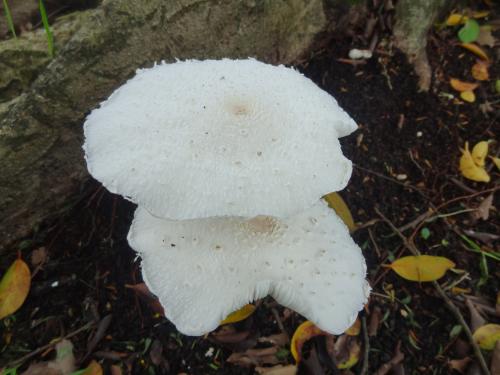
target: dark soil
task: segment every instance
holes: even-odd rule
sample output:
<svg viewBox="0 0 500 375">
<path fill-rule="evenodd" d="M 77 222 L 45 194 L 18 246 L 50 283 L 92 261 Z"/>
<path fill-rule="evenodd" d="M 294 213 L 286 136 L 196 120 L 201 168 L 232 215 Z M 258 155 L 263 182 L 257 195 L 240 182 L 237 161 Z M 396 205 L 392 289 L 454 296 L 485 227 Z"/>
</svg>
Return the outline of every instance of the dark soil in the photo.
<svg viewBox="0 0 500 375">
<path fill-rule="evenodd" d="M 376 208 L 417 245 L 424 254 L 444 256 L 456 262 L 456 269 L 469 273 L 457 286 L 466 290 L 468 295 L 482 297 L 493 307 L 499 287 L 499 268 L 493 259 L 485 258 L 489 273 L 481 265 L 482 256 L 469 250 L 461 236 L 468 231 L 500 234 L 498 212 L 492 209 L 489 220 L 474 219 L 469 212 L 459 213 L 465 209 L 474 208 L 498 185 L 499 173 L 491 168 L 492 183 L 477 183 L 464 179 L 458 171 L 458 158 L 466 140 L 473 145 L 478 141 L 498 138 L 498 104 L 493 104 L 494 112 L 482 113 L 480 103 L 499 101 L 490 82 L 483 83 L 476 103 L 467 103 L 441 95 L 446 92 L 455 95 L 447 82 L 450 77 L 467 78 L 475 57 L 456 46 L 455 34 L 443 32 L 431 39 L 429 53 L 435 78 L 431 93 L 419 93 L 413 69 L 401 54 L 388 48 L 380 48 L 366 64 L 354 65 L 336 60 L 346 57 L 350 48 L 357 47 L 350 39 L 335 40 L 314 54 L 312 59 L 299 68 L 323 88 L 335 96 L 341 106 L 359 123 L 359 130 L 342 141 L 345 152 L 355 165 L 353 176 L 347 189 L 341 193 L 360 227 L 354 235 L 368 262 L 369 277 L 374 292 L 362 316 L 376 324 L 378 311 L 378 330 L 369 339 L 370 348 L 367 374 L 372 374 L 393 357 L 398 342 L 405 357 L 402 363 L 408 374 L 450 374 L 449 360 L 473 356 L 467 337 L 455 327 L 459 324 L 430 284 L 407 281 L 382 266 L 401 256 L 410 255 L 403 243 L 377 213 Z M 234 325 L 231 344 L 213 335 L 197 338 L 183 336 L 164 318 L 154 311 L 154 303 L 126 286 L 141 283 L 138 260 L 125 239 L 135 206 L 118 196 L 110 194 L 95 181 L 89 181 L 57 222 L 42 228 L 19 246 L 22 257 L 29 263 L 34 250 L 44 248 L 47 258 L 41 267 L 32 266 L 33 275 L 31 292 L 22 308 L 13 316 L 2 321 L 1 366 L 10 363 L 49 343 L 52 339 L 67 335 L 93 321 L 98 323 L 71 337 L 80 369 L 96 358 L 108 374 L 111 365 L 121 366 L 123 373 L 144 374 L 245 374 L 254 370 L 226 362 L 231 353 L 268 345 L 256 342 L 257 338 L 280 333 L 280 322 L 290 337 L 303 318 L 266 299 L 249 319 Z M 307 347 L 306 353 L 317 354 L 323 372 L 310 360 L 300 367 L 303 373 L 335 373 L 326 359 L 321 337 Z M 93 348 L 88 346 L 99 324 L 109 313 L 112 317 L 110 324 Z M 51 359 L 55 352 L 49 348 L 23 361 L 23 370 L 29 363 Z M 468 322 L 469 314 L 462 294 L 449 294 Z M 437 208 L 430 222 L 419 222 L 416 227 L 404 227 L 426 212 Z M 498 250 L 498 242 L 485 242 L 472 238 L 484 251 Z M 286 345 L 278 357 L 283 364 L 294 363 Z M 448 272 L 441 284 L 450 284 L 465 274 Z M 15 257 L 1 259 L 0 269 L 6 269 Z M 350 370 L 359 374 L 364 361 L 362 351 L 359 363 Z M 490 77 L 500 77 L 499 67 L 492 64 Z M 425 226 L 431 235 L 425 240 L 420 232 Z M 486 314 L 489 323 L 499 319 Z M 498 144 L 492 144 L 493 151 L 499 152 Z M 437 219 L 438 214 L 451 214 Z M 211 347 L 214 355 L 206 355 Z"/>
</svg>

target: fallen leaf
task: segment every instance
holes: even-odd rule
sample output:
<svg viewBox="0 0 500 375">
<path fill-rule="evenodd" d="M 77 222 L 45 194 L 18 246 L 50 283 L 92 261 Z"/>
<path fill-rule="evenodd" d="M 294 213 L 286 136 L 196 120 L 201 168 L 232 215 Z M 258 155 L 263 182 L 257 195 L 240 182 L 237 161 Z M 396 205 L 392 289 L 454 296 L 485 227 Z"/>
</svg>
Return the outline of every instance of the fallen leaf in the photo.
<svg viewBox="0 0 500 375">
<path fill-rule="evenodd" d="M 476 42 L 481 45 L 485 45 L 491 48 L 495 47 L 496 40 L 493 36 L 491 32 L 491 26 L 481 26 L 480 29 Z"/>
<path fill-rule="evenodd" d="M 267 365 L 274 365 L 280 362 L 276 355 L 278 351 L 278 347 L 269 347 L 271 348 L 257 349 L 248 349 L 247 351 L 239 353 L 233 353 L 227 358 L 226 362 L 235 364 L 241 366 L 247 367 Z"/>
<path fill-rule="evenodd" d="M 489 57 L 488 56 L 480 47 L 473 43 L 461 43 L 460 46 L 465 49 L 466 49 L 474 54 L 483 60 L 488 61 L 489 61 Z"/>
<path fill-rule="evenodd" d="M 42 264 L 46 262 L 47 258 L 47 254 L 46 249 L 45 247 L 41 247 L 39 248 L 34 250 L 31 255 L 31 265 L 33 266 L 37 266 Z"/>
<path fill-rule="evenodd" d="M 291 341 L 286 333 L 278 333 L 280 334 L 276 334 L 258 338 L 257 340 L 258 342 L 269 343 L 282 347 L 283 347 L 288 344 Z"/>
<path fill-rule="evenodd" d="M 472 360 L 469 356 L 461 359 L 454 359 L 449 361 L 448 364 L 451 369 L 463 374 L 464 374 L 467 367 L 471 361 Z"/>
<path fill-rule="evenodd" d="M 454 267 L 455 263 L 444 257 L 424 255 L 418 256 L 408 256 L 400 258 L 388 266 L 400 276 L 408 280 L 413 281 L 424 282 L 437 280 L 443 276 L 447 270 Z"/>
<path fill-rule="evenodd" d="M 334 209 L 337 214 L 344 222 L 351 232 L 355 230 L 356 226 L 350 211 L 347 205 L 340 195 L 336 192 L 325 195 L 323 198 L 328 204 L 330 208 Z"/>
<path fill-rule="evenodd" d="M 361 322 L 358 316 L 352 326 L 348 328 L 345 332 L 345 334 L 351 336 L 358 336 L 361 330 Z"/>
<path fill-rule="evenodd" d="M 255 370 L 258 374 L 273 375 L 294 375 L 298 372 L 297 366 L 293 365 L 289 365 L 285 366 L 281 365 L 275 365 L 277 366 L 269 367 L 256 367 Z"/>
<path fill-rule="evenodd" d="M 475 213 L 474 217 L 479 218 L 486 221 L 489 217 L 489 213 L 493 206 L 493 199 L 494 195 L 493 193 L 489 195 L 479 204 Z"/>
<path fill-rule="evenodd" d="M 500 170 L 500 158 L 496 157 L 490 157 L 497 168 L 498 169 Z"/>
<path fill-rule="evenodd" d="M 237 331 L 234 327 L 229 325 L 221 326 L 217 331 L 210 333 L 210 336 L 215 342 L 225 344 L 237 344 L 241 343 L 250 337 L 250 331 Z"/>
<path fill-rule="evenodd" d="M 1 319 L 17 311 L 23 304 L 30 290 L 31 279 L 31 275 L 28 265 L 20 258 L 14 261 L 3 276 L 0 282 L 0 319 Z"/>
<path fill-rule="evenodd" d="M 451 13 L 445 22 L 445 24 L 448 26 L 454 26 L 464 24 L 469 18 L 463 14 L 453 13 L 452 15 Z"/>
<path fill-rule="evenodd" d="M 221 325 L 229 324 L 238 322 L 243 320 L 247 318 L 254 312 L 256 308 L 255 305 L 249 304 L 248 304 L 228 315 L 220 324 Z"/>
<path fill-rule="evenodd" d="M 480 31 L 479 25 L 478 22 L 473 19 L 468 19 L 463 26 L 458 32 L 458 36 L 461 42 L 466 43 L 470 43 L 476 41 L 479 35 Z"/>
<path fill-rule="evenodd" d="M 75 370 L 75 358 L 73 352 L 73 345 L 70 340 L 63 339 L 55 345 L 56 357 L 54 360 L 46 362 L 41 362 L 30 365 L 27 370 L 20 374 L 22 375 L 71 375 Z"/>
<path fill-rule="evenodd" d="M 464 91 L 460 93 L 460 98 L 466 102 L 471 103 L 475 102 L 476 98 L 476 97 L 473 91 Z"/>
<path fill-rule="evenodd" d="M 136 292 L 139 297 L 150 306 L 153 312 L 162 316 L 164 316 L 164 310 L 160 303 L 158 299 L 148 288 L 145 283 L 140 283 L 138 284 L 126 284 L 125 287 L 131 289 Z"/>
<path fill-rule="evenodd" d="M 478 60 L 473 66 L 471 70 L 472 75 L 476 80 L 480 81 L 484 81 L 489 80 L 489 70 L 488 72 L 489 65 L 488 63 L 482 60 Z"/>
<path fill-rule="evenodd" d="M 472 302 L 471 299 L 466 297 L 465 302 L 470 314 L 470 326 L 472 331 L 476 331 L 479 327 L 483 326 L 486 322 L 486 321 L 482 316 L 476 307 Z"/>
<path fill-rule="evenodd" d="M 338 362 L 337 367 L 342 370 L 349 369 L 355 365 L 356 365 L 359 360 L 360 353 L 361 351 L 361 347 L 357 340 L 349 340 L 348 345 L 348 357 L 346 360 Z"/>
<path fill-rule="evenodd" d="M 405 356 L 401 351 L 400 345 L 401 347 L 401 342 L 398 342 L 396 346 L 394 355 L 392 359 L 388 362 L 384 363 L 374 374 L 375 375 L 386 375 L 400 363 L 404 360 Z"/>
<path fill-rule="evenodd" d="M 473 148 L 471 154 L 474 162 L 477 166 L 484 167 L 486 158 L 488 153 L 488 145 L 489 145 L 487 141 L 481 141 L 476 144 Z"/>
<path fill-rule="evenodd" d="M 301 362 L 301 351 L 304 343 L 313 337 L 320 335 L 326 335 L 328 334 L 317 327 L 310 321 L 305 321 L 296 329 L 293 335 L 291 342 L 291 353 L 297 363 Z"/>
<path fill-rule="evenodd" d="M 477 19 L 483 18 L 487 17 L 490 13 L 490 11 L 474 11 L 473 13 L 472 11 L 471 17 Z"/>
<path fill-rule="evenodd" d="M 500 324 L 487 324 L 478 328 L 473 334 L 473 338 L 478 344 L 482 349 L 489 350 L 493 350 L 496 344 L 500 339 Z"/>
<path fill-rule="evenodd" d="M 478 83 L 473 83 L 462 81 L 458 79 L 454 78 L 450 78 L 450 84 L 452 88 L 459 92 L 472 91 L 478 87 Z"/>
<path fill-rule="evenodd" d="M 89 365 L 80 375 L 103 375 L 103 371 L 101 365 L 97 362 L 94 360 L 92 360 Z"/>
<path fill-rule="evenodd" d="M 462 152 L 462 156 L 461 156 L 459 164 L 459 168 L 463 176 L 468 179 L 475 181 L 482 182 L 490 182 L 490 177 L 484 168 L 480 167 L 476 165 L 471 154 L 469 150 L 468 142 L 465 143 L 465 148 Z"/>
</svg>

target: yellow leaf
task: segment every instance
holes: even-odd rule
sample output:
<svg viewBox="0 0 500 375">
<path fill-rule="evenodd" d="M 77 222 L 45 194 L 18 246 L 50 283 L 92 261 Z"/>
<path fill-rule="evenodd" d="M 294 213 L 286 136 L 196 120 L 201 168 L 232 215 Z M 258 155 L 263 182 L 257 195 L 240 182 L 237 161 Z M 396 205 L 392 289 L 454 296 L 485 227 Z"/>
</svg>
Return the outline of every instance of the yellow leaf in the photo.
<svg viewBox="0 0 500 375">
<path fill-rule="evenodd" d="M 488 16 L 490 12 L 488 11 L 476 11 L 471 14 L 471 17 L 476 19 L 483 18 L 487 17 Z"/>
<path fill-rule="evenodd" d="M 24 302 L 30 289 L 31 280 L 31 276 L 29 268 L 25 262 L 21 259 L 16 259 L 8 269 L 0 282 L 0 320 L 18 310 Z"/>
<path fill-rule="evenodd" d="M 460 93 L 460 95 L 461 99 L 467 102 L 471 103 L 475 102 L 476 98 L 474 92 L 472 91 L 464 91 Z"/>
<path fill-rule="evenodd" d="M 476 165 L 472 156 L 469 150 L 468 143 L 466 141 L 464 150 L 462 150 L 462 155 L 460 159 L 459 168 L 463 176 L 468 179 L 475 181 L 482 182 L 490 182 L 490 177 L 484 168 L 480 167 Z"/>
<path fill-rule="evenodd" d="M 478 84 L 476 83 L 465 82 L 455 78 L 451 78 L 450 80 L 450 84 L 452 88 L 459 92 L 472 91 L 477 88 Z"/>
<path fill-rule="evenodd" d="M 94 360 L 92 360 L 89 365 L 81 374 L 82 375 L 103 375 L 103 371 L 101 365 L 97 362 Z"/>
<path fill-rule="evenodd" d="M 459 45 L 463 48 L 464 48 L 473 53 L 483 60 L 488 61 L 489 61 L 489 57 L 488 56 L 480 47 L 473 43 L 462 43 Z"/>
<path fill-rule="evenodd" d="M 498 170 L 499 169 L 500 171 L 500 158 L 496 157 L 490 157 L 494 163 Z"/>
<path fill-rule="evenodd" d="M 344 362 L 342 362 L 337 365 L 338 369 L 339 369 L 343 370 L 348 369 L 356 365 L 359 360 L 360 351 L 360 346 L 357 342 L 353 342 L 351 346 L 349 348 L 349 358 Z"/>
<path fill-rule="evenodd" d="M 410 256 L 402 257 L 388 266 L 399 275 L 404 278 L 411 281 L 425 282 L 437 280 L 441 278 L 447 270 L 454 267 L 455 263 L 444 257 L 424 255 L 418 256 Z"/>
<path fill-rule="evenodd" d="M 496 342 L 500 340 L 500 324 L 487 324 L 478 328 L 474 333 L 473 338 L 478 344 L 482 349 L 489 350 L 493 350 L 495 346 Z"/>
<path fill-rule="evenodd" d="M 299 363 L 301 359 L 301 351 L 304 343 L 313 337 L 320 335 L 326 335 L 326 333 L 317 327 L 310 321 L 306 321 L 299 326 L 294 333 L 291 342 L 291 353 L 297 363 Z"/>
<path fill-rule="evenodd" d="M 251 304 L 247 304 L 238 310 L 233 312 L 230 314 L 220 323 L 221 325 L 235 323 L 243 320 L 247 318 L 254 312 L 256 308 L 255 306 Z"/>
<path fill-rule="evenodd" d="M 474 162 L 477 166 L 484 167 L 485 164 L 485 160 L 488 153 L 488 142 L 486 141 L 482 141 L 480 142 L 479 142 L 473 147 L 472 152 L 472 157 Z"/>
<path fill-rule="evenodd" d="M 454 13 L 450 15 L 445 22 L 446 25 L 449 26 L 455 26 L 460 24 L 464 24 L 468 19 L 468 17 L 464 15 L 456 13 Z"/>
<path fill-rule="evenodd" d="M 358 317 L 351 327 L 348 328 L 345 332 L 346 335 L 351 336 L 355 336 L 359 335 L 361 328 L 361 322 Z"/>
<path fill-rule="evenodd" d="M 479 81 L 485 81 L 489 79 L 489 73 L 488 69 L 489 65 L 486 61 L 478 60 L 473 66 L 471 71 L 474 78 Z"/>
<path fill-rule="evenodd" d="M 343 221 L 351 232 L 355 230 L 356 226 L 350 211 L 347 205 L 344 201 L 339 194 L 334 192 L 335 193 L 330 193 L 324 196 L 323 198 L 328 204 L 330 208 L 334 209 L 336 213 Z"/>
</svg>

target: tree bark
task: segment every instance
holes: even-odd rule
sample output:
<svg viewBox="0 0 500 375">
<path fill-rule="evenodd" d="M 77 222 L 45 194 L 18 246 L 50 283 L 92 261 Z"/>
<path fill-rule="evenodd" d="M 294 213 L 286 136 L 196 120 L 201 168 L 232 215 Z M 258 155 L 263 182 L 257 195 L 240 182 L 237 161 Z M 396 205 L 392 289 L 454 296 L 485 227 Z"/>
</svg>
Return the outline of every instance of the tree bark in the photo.
<svg viewBox="0 0 500 375">
<path fill-rule="evenodd" d="M 16 62 L 7 74 L 2 71 L 0 80 L 0 254 L 12 241 L 29 234 L 33 227 L 63 208 L 69 196 L 76 191 L 87 175 L 82 152 L 82 123 L 86 114 L 133 74 L 137 68 L 150 66 L 156 61 L 195 58 L 201 59 L 226 57 L 241 58 L 252 56 L 269 63 L 290 63 L 306 52 L 317 35 L 329 25 L 322 0 L 245 0 L 239 1 L 217 0 L 108 0 L 96 9 L 74 14 L 72 19 L 54 25 L 57 47 L 56 57 L 49 62 L 42 49 L 44 36 L 42 30 L 30 36 L 36 43 L 25 42 L 25 37 L 0 43 L 0 64 L 9 65 L 9 52 L 17 45 Z M 20 77 L 13 67 L 25 65 L 27 70 Z M 24 53 L 30 48 L 34 53 Z"/>
</svg>

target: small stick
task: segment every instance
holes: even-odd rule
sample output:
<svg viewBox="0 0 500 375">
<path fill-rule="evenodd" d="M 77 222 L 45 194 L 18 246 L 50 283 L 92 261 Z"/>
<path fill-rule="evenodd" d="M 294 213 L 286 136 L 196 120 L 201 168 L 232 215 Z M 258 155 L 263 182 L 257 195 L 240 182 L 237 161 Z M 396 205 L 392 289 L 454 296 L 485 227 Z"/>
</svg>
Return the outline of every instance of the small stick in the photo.
<svg viewBox="0 0 500 375">
<path fill-rule="evenodd" d="M 484 375 L 491 375 L 485 360 L 478 345 L 473 338 L 471 331 L 460 311 L 446 294 L 438 282 L 432 281 L 433 285 L 440 296 L 445 302 L 448 308 L 459 322 L 463 329 L 471 344 L 482 371 Z M 376 212 L 386 224 L 390 226 L 394 233 L 398 235 L 402 240 L 406 248 L 415 256 L 421 255 L 420 251 L 398 230 L 390 220 L 383 215 L 377 207 L 374 208 Z"/>
<path fill-rule="evenodd" d="M 363 365 L 359 375 L 364 375 L 368 374 L 369 365 L 368 360 L 369 362 L 369 354 L 370 346 L 368 332 L 367 327 L 366 318 L 364 315 L 362 318 L 362 325 L 364 341 L 364 354 Z"/>
<path fill-rule="evenodd" d="M 52 347 L 63 340 L 68 339 L 78 334 L 91 328 L 95 325 L 94 321 L 88 323 L 76 330 L 62 337 L 57 338 L 53 340 L 49 343 L 41 347 L 40 347 L 24 356 L 20 358 L 9 363 L 6 367 L 16 367 L 20 365 L 29 359 L 39 354 Z"/>
</svg>

